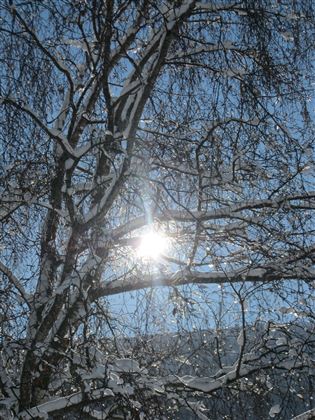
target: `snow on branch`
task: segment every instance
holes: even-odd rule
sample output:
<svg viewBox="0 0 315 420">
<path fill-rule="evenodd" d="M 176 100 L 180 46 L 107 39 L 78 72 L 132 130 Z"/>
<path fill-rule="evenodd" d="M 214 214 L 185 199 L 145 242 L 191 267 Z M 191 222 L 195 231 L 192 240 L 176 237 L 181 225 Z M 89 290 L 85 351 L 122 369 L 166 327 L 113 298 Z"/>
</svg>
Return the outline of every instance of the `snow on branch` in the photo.
<svg viewBox="0 0 315 420">
<path fill-rule="evenodd" d="M 307 192 L 309 193 L 269 199 L 243 201 L 236 204 L 217 209 L 206 211 L 199 211 L 194 209 L 190 210 L 166 210 L 162 213 L 157 213 L 151 216 L 155 219 L 161 222 L 172 221 L 186 223 L 199 221 L 204 222 L 212 220 L 227 219 L 242 219 L 242 223 L 247 220 L 251 223 L 255 220 L 247 215 L 245 216 L 242 212 L 247 210 L 270 209 L 290 208 L 315 209 L 315 192 L 313 191 Z M 140 216 L 131 220 L 125 224 L 118 227 L 112 231 L 112 237 L 117 239 L 131 232 L 144 226 L 147 222 L 147 218 L 144 216 Z M 233 224 L 233 229 L 237 228 L 237 226 Z M 224 230 L 225 226 L 218 227 Z M 291 203 L 295 201 L 297 203 Z"/>
<path fill-rule="evenodd" d="M 207 1 L 201 2 L 203 1 L 197 2 L 196 1 L 195 8 L 195 9 L 199 11 L 216 12 L 223 10 L 227 10 L 234 9 L 237 5 L 237 9 L 240 8 L 241 3 L 237 3 L 233 2 L 229 4 L 230 3 L 219 3 L 215 4 L 211 1 L 212 2 L 205 0 Z"/>
<path fill-rule="evenodd" d="M 0 99 L 0 103 L 8 104 L 25 113 L 30 116 L 35 123 L 52 138 L 57 141 L 64 151 L 65 151 L 69 154 L 74 157 L 76 156 L 75 152 L 67 140 L 58 129 L 50 128 L 45 125 L 41 117 L 36 114 L 30 107 L 25 104 L 23 100 L 18 99 L 10 97 L 5 97 L 1 96 Z"/>
<path fill-rule="evenodd" d="M 299 415 L 291 419 L 293 420 L 311 420 L 315 418 L 315 408 L 312 409 L 307 411 Z"/>
<path fill-rule="evenodd" d="M 55 399 L 42 404 L 27 410 L 19 414 L 19 418 L 26 420 L 33 419 L 34 417 L 47 418 L 48 414 L 51 414 L 60 410 L 67 408 L 74 407 L 85 401 L 87 397 L 85 393 L 81 392 L 77 392 L 68 396 Z M 101 388 L 90 391 L 89 398 L 90 400 L 95 401 L 106 398 L 114 396 L 113 392 L 107 388 Z"/>
<path fill-rule="evenodd" d="M 286 208 L 306 208 L 315 208 L 315 203 L 310 201 L 315 199 L 315 191 L 311 191 L 306 194 L 302 194 L 270 199 L 253 200 L 249 201 L 240 202 L 232 206 L 226 208 L 216 209 L 207 212 L 193 210 L 191 211 L 168 211 L 169 220 L 183 221 L 195 221 L 193 220 L 205 221 L 213 219 L 227 218 L 231 217 L 231 218 L 240 216 L 242 211 L 247 210 L 253 210 L 267 208 L 273 209 Z M 294 201 L 298 201 L 295 205 L 290 203 Z M 298 202 L 302 200 L 302 204 Z"/>
<path fill-rule="evenodd" d="M 0 263 L 0 271 L 4 273 L 8 279 L 11 284 L 17 289 L 20 295 L 28 306 L 30 306 L 30 296 L 25 290 L 23 286 L 19 280 L 13 273 L 10 269 L 1 262 Z"/>
<path fill-rule="evenodd" d="M 182 58 L 186 58 L 195 55 L 197 55 L 205 53 L 221 51 L 232 50 L 239 50 L 239 48 L 234 45 L 231 41 L 226 41 L 219 44 L 214 45 L 216 44 L 205 45 L 187 50 L 188 51 L 178 53 L 170 57 L 168 57 L 168 61 L 170 61 Z"/>
<path fill-rule="evenodd" d="M 219 284 L 228 283 L 251 282 L 261 282 L 279 280 L 286 280 L 298 278 L 308 280 L 315 280 L 315 271 L 307 268 L 291 269 L 286 272 L 279 271 L 275 268 L 257 268 L 255 269 L 245 269 L 223 272 L 202 272 L 193 270 L 183 269 L 171 274 L 154 277 L 142 275 L 141 277 L 136 276 L 132 276 L 112 281 L 99 288 L 94 289 L 90 291 L 90 295 L 93 300 L 103 296 L 106 296 L 153 287 L 170 286 L 176 286 L 188 284 Z"/>
</svg>

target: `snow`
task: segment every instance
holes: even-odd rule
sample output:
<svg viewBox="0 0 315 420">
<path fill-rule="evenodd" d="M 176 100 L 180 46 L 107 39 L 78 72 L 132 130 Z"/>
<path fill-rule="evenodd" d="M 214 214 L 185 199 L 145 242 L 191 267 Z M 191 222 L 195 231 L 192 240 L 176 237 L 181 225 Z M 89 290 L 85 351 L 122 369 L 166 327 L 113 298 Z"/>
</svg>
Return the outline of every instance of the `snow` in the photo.
<svg viewBox="0 0 315 420">
<path fill-rule="evenodd" d="M 287 339 L 285 337 L 281 337 L 276 340 L 276 345 L 279 346 L 287 345 Z"/>
<path fill-rule="evenodd" d="M 121 46 L 125 46 L 124 45 L 129 38 L 137 33 L 139 29 L 138 26 L 134 26 L 129 28 L 124 36 L 119 42 L 120 46 L 115 50 L 114 50 L 112 54 L 111 59 L 117 56 L 121 50 Z"/>
<path fill-rule="evenodd" d="M 163 285 L 203 284 L 220 284 L 227 281 L 231 282 L 258 282 L 262 281 L 267 273 L 270 275 L 270 270 L 268 271 L 261 268 L 251 269 L 244 268 L 242 269 L 227 271 L 214 271 L 204 272 L 193 270 L 188 270 L 182 269 L 172 273 L 162 274 L 154 279 L 152 284 L 152 275 L 143 275 L 140 283 L 137 277 L 132 276 L 121 279 L 113 280 L 103 288 L 96 291 L 96 296 L 108 296 L 120 293 L 127 290 L 133 290 L 144 289 L 148 287 L 157 287 Z M 297 277 L 297 273 L 292 271 L 287 274 L 281 274 L 281 278 L 293 279 Z M 274 274 L 275 278 L 280 277 L 278 265 L 275 263 Z M 303 270 L 298 276 L 303 276 Z M 308 273 L 306 278 L 309 278 Z"/>
<path fill-rule="evenodd" d="M 281 34 L 284 40 L 289 42 L 294 41 L 294 38 L 292 33 L 288 32 L 284 32 Z"/>
<path fill-rule="evenodd" d="M 247 16 L 248 14 L 248 12 L 247 11 L 243 9 L 242 11 L 242 9 L 238 9 L 237 12 L 238 15 L 241 16 Z"/>
<path fill-rule="evenodd" d="M 89 52 L 90 50 L 94 50 L 96 46 L 97 45 L 95 41 L 91 40 L 91 41 L 79 39 L 63 39 L 64 44 L 80 49 L 85 52 Z"/>
<path fill-rule="evenodd" d="M 312 420 L 314 418 L 315 414 L 315 408 L 312 409 L 307 411 L 293 418 L 292 420 Z"/>
<path fill-rule="evenodd" d="M 116 385 L 121 385 L 125 382 L 120 378 L 120 376 L 113 372 L 110 372 L 109 374 L 110 382 L 109 380 L 109 385 L 113 386 Z"/>
<path fill-rule="evenodd" d="M 245 338 L 244 336 L 244 332 L 243 328 L 240 332 L 240 333 L 237 339 L 237 342 L 240 347 L 243 347 L 244 346 L 244 342 Z"/>
<path fill-rule="evenodd" d="M 296 311 L 292 308 L 286 307 L 280 307 L 279 312 L 283 314 L 288 314 L 293 313 Z"/>
<path fill-rule="evenodd" d="M 70 89 L 68 89 L 66 94 L 57 119 L 54 126 L 55 129 L 61 131 L 63 127 L 67 111 L 70 104 Z"/>
<path fill-rule="evenodd" d="M 42 127 L 45 132 L 51 137 L 56 139 L 61 146 L 71 155 L 75 154 L 74 153 L 73 149 L 66 138 L 61 132 L 60 119 L 63 114 L 65 109 L 63 104 L 61 113 L 60 113 L 55 125 L 53 128 L 49 128 L 42 123 L 42 119 L 34 112 L 34 110 L 22 101 L 18 99 L 14 98 L 7 97 L 3 98 L 3 102 L 11 104 L 17 108 L 22 110 L 32 118 L 38 125 Z"/>
<path fill-rule="evenodd" d="M 237 48 L 233 43 L 232 41 L 228 40 L 217 44 L 205 45 L 188 50 L 185 51 L 177 54 L 168 58 L 168 60 L 177 59 L 184 57 L 206 53 L 220 51 L 235 49 Z"/>
<path fill-rule="evenodd" d="M 88 414 L 94 419 L 101 420 L 107 419 L 109 415 L 112 408 L 111 406 L 107 408 L 102 407 L 102 411 L 100 411 L 94 410 L 88 407 L 83 407 L 83 411 Z"/>
<path fill-rule="evenodd" d="M 272 418 L 276 416 L 276 414 L 280 413 L 281 409 L 280 405 L 279 404 L 275 404 L 277 405 L 272 406 L 269 412 L 270 417 L 272 417 Z"/>
<path fill-rule="evenodd" d="M 47 402 L 32 408 L 20 414 L 20 418 L 25 420 L 29 420 L 37 416 L 38 417 L 43 419 L 48 418 L 48 413 L 63 409 L 63 408 L 78 404 L 85 398 L 85 394 L 81 392 L 78 392 L 65 397 L 58 398 Z M 101 388 L 90 391 L 90 397 L 95 399 L 103 397 L 107 397 L 114 396 L 113 390 L 106 388 Z"/>
<path fill-rule="evenodd" d="M 116 359 L 114 363 L 114 370 L 115 368 L 120 372 L 141 372 L 141 370 L 137 361 L 130 359 Z"/>
<path fill-rule="evenodd" d="M 214 6 L 213 2 L 205 2 L 199 1 L 201 2 L 196 2 L 195 6 L 198 10 L 199 9 L 210 11 L 212 12 L 217 11 L 223 8 L 223 10 L 226 6 L 226 4 L 224 3 L 219 3 L 215 5 Z"/>
<path fill-rule="evenodd" d="M 24 301 L 25 301 L 28 305 L 31 300 L 31 295 L 28 294 L 19 280 L 9 268 L 7 267 L 0 261 L 0 271 L 6 275 L 10 282 L 19 292 Z"/>
<path fill-rule="evenodd" d="M 125 84 L 125 85 L 120 94 L 120 97 L 122 97 L 126 95 L 126 94 L 130 94 L 131 91 L 135 91 L 138 86 L 140 86 L 140 84 L 139 80 L 134 80 L 134 81 L 129 83 L 128 80 Z"/>
<path fill-rule="evenodd" d="M 66 170 L 70 170 L 72 167 L 74 163 L 74 160 L 70 158 L 66 160 L 65 163 L 65 168 Z"/>
<path fill-rule="evenodd" d="M 135 100 L 135 95 L 132 95 L 130 94 L 127 99 L 126 103 L 125 103 L 122 111 L 120 117 L 122 122 L 125 122 L 127 119 L 127 114 L 132 104 L 134 104 Z"/>
<path fill-rule="evenodd" d="M 59 129 L 52 128 L 47 130 L 50 136 L 58 140 L 61 146 L 62 147 L 67 150 L 67 151 L 70 155 L 75 156 L 74 150 L 73 149 L 66 138 L 59 130 Z"/>
<path fill-rule="evenodd" d="M 82 375 L 81 376 L 83 380 L 99 379 L 103 379 L 106 377 L 107 369 L 105 365 L 103 366 L 99 366 L 97 367 L 90 373 Z"/>
<path fill-rule="evenodd" d="M 75 149 L 75 151 L 71 154 L 74 156 L 78 159 L 85 155 L 91 148 L 92 146 L 93 145 L 89 142 L 84 145 L 80 147 Z"/>
</svg>

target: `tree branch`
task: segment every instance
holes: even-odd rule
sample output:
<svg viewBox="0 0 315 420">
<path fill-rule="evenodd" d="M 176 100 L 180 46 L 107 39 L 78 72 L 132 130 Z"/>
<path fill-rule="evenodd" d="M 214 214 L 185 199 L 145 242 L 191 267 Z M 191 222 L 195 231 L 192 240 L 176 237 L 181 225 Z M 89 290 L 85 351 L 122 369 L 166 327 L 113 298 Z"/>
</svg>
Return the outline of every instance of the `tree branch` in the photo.
<svg viewBox="0 0 315 420">
<path fill-rule="evenodd" d="M 224 272 L 203 272 L 188 270 L 180 270 L 173 274 L 163 275 L 155 277 L 151 275 L 136 276 L 132 276 L 115 280 L 106 284 L 102 287 L 90 290 L 90 296 L 91 300 L 95 300 L 100 297 L 113 295 L 132 291 L 165 286 L 178 286 L 188 284 L 213 284 L 236 283 L 242 283 L 246 282 L 259 283 L 273 281 L 298 279 L 309 280 L 315 280 L 315 271 L 307 268 L 299 270 L 293 269 L 288 270 L 288 273 L 280 272 L 275 269 L 268 269 L 258 268 L 256 269 L 246 269 Z"/>
<path fill-rule="evenodd" d="M 6 267 L 1 261 L 0 264 L 0 271 L 1 271 L 5 274 L 9 281 L 18 291 L 20 295 L 28 306 L 30 309 L 30 300 L 31 296 L 26 292 L 23 286 L 19 280 L 8 267 Z"/>
</svg>

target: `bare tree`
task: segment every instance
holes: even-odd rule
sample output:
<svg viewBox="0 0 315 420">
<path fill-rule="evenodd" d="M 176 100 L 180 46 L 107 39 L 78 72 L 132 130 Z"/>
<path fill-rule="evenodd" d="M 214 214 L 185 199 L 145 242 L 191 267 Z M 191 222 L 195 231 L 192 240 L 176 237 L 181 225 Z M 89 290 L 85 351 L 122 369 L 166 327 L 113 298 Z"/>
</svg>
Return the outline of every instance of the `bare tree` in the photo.
<svg viewBox="0 0 315 420">
<path fill-rule="evenodd" d="M 0 270 L 2 274 L 0 315 L 1 337 L 0 384 L 4 416 L 16 418 L 186 418 L 263 418 L 267 417 L 290 418 L 314 408 L 314 254 L 314 128 L 312 120 L 314 20 L 313 1 L 279 1 L 111 0 L 2 1 L 1 6 L 1 113 L 1 231 Z"/>
</svg>

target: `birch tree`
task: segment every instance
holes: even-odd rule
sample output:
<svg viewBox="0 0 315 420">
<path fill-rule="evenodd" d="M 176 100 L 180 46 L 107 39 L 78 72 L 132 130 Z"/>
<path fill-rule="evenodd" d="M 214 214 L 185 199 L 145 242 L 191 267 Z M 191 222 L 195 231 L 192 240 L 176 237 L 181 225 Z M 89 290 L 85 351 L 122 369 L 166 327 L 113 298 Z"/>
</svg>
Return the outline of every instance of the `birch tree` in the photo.
<svg viewBox="0 0 315 420">
<path fill-rule="evenodd" d="M 266 405 L 269 417 L 288 418 L 312 411 L 314 394 L 314 212 L 315 204 L 314 175 L 313 76 L 314 16 L 312 1 L 244 1 L 96 0 L 30 1 L 4 0 L 1 4 L 0 28 L 1 42 L 0 122 L 1 126 L 1 233 L 0 268 L 1 276 L 0 313 L 1 335 L 0 382 L 2 416 L 25 419 L 38 418 L 182 418 L 184 412 L 192 418 L 246 418 L 247 414 L 259 416 L 259 404 Z"/>
</svg>

